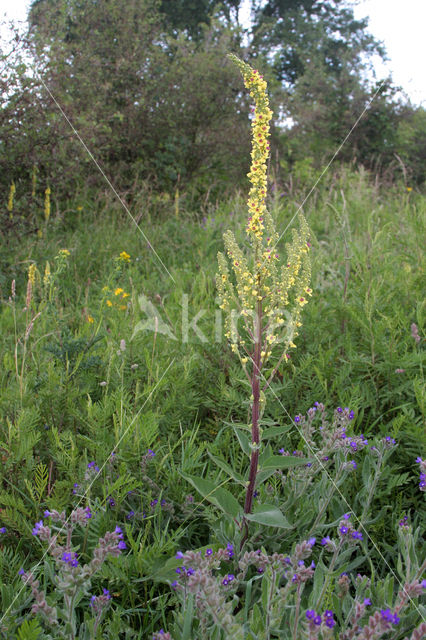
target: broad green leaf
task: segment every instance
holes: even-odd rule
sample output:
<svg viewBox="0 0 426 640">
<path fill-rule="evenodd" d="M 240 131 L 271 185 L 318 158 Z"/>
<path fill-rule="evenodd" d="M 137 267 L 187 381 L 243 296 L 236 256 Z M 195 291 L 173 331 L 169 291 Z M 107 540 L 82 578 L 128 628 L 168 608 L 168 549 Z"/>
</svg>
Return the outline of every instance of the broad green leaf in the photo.
<svg viewBox="0 0 426 640">
<path fill-rule="evenodd" d="M 265 429 L 262 433 L 262 439 L 272 438 L 283 435 L 284 434 L 292 428 L 292 424 L 291 426 L 275 426 Z"/>
<path fill-rule="evenodd" d="M 255 483 L 256 488 L 260 487 L 262 484 L 276 472 L 276 468 L 269 468 L 262 470 L 262 469 L 258 471 L 256 478 L 256 485 Z"/>
<path fill-rule="evenodd" d="M 275 469 L 282 469 L 289 468 L 306 465 L 310 460 L 305 458 L 301 458 L 294 456 L 272 456 L 264 461 L 262 465 L 262 469 L 274 468 Z"/>
<path fill-rule="evenodd" d="M 229 477 L 239 484 L 245 486 L 245 482 L 244 478 L 222 459 L 208 451 L 209 456 L 217 465 L 219 467 L 228 474 Z"/>
<path fill-rule="evenodd" d="M 245 454 L 249 457 L 251 457 L 251 453 L 252 451 L 250 447 L 250 442 L 248 437 L 246 433 L 245 433 L 240 429 L 234 427 L 234 430 L 240 444 L 241 448 Z"/>
<path fill-rule="evenodd" d="M 269 526 L 273 526 L 281 528 L 291 528 L 291 525 L 282 513 L 275 505 L 263 504 L 258 506 L 257 506 L 251 514 L 245 514 L 245 518 L 251 521 Z"/>
<path fill-rule="evenodd" d="M 227 490 L 221 487 L 219 487 L 212 481 L 197 477 L 191 476 L 180 471 L 181 476 L 185 479 L 207 500 L 219 508 L 225 513 L 235 518 L 238 516 L 241 511 L 241 507 L 235 497 Z"/>
</svg>

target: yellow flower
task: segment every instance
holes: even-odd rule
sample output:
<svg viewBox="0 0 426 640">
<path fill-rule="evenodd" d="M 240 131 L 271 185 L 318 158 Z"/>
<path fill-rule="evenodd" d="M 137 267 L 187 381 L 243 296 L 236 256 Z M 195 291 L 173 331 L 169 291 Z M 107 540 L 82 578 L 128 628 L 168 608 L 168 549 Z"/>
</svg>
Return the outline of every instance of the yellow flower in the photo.
<svg viewBox="0 0 426 640">
<path fill-rule="evenodd" d="M 45 191 L 45 210 L 44 208 L 46 222 L 48 222 L 50 215 L 51 208 L 50 201 L 50 197 L 51 191 L 50 187 L 47 187 Z"/>
<path fill-rule="evenodd" d="M 14 183 L 15 182 L 12 182 L 10 187 L 8 203 L 7 208 L 10 214 L 13 210 L 13 206 L 14 196 L 16 191 L 16 187 Z"/>
<path fill-rule="evenodd" d="M 66 257 L 70 256 L 70 251 L 67 249 L 62 249 L 59 251 L 59 255 L 66 256 Z"/>
<path fill-rule="evenodd" d="M 406 187 L 407 192 L 411 192 L 412 191 L 412 187 Z"/>
<path fill-rule="evenodd" d="M 113 306 L 111 301 L 109 300 L 107 300 L 106 303 L 108 307 L 112 307 Z"/>
<path fill-rule="evenodd" d="M 114 292 L 115 296 L 121 295 L 120 294 L 124 291 L 123 289 L 119 287 L 120 288 L 116 288 Z"/>
<path fill-rule="evenodd" d="M 87 321 L 92 324 L 93 322 L 94 324 L 94 318 L 90 315 L 87 316 Z"/>
<path fill-rule="evenodd" d="M 124 294 L 123 292 L 122 299 L 128 298 L 126 297 L 129 297 L 130 294 L 125 292 Z"/>
<path fill-rule="evenodd" d="M 77 211 L 79 211 L 79 212 L 83 210 L 83 207 L 81 206 L 77 206 Z"/>
<path fill-rule="evenodd" d="M 130 256 L 126 251 L 122 251 L 119 256 L 120 260 L 124 262 L 130 262 Z"/>
<path fill-rule="evenodd" d="M 120 310 L 126 310 L 127 308 L 127 306 L 125 305 L 120 305 Z"/>
<path fill-rule="evenodd" d="M 37 269 L 35 264 L 33 263 L 29 266 L 28 273 L 28 280 L 32 283 L 30 284 L 34 287 Z"/>
</svg>

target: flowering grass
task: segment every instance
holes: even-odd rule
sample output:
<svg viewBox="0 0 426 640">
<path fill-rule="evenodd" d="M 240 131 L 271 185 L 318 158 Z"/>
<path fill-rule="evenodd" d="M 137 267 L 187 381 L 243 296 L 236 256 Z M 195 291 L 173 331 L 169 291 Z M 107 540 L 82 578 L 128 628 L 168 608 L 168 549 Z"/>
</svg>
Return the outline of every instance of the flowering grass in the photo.
<svg viewBox="0 0 426 640">
<path fill-rule="evenodd" d="M 258 415 L 262 441 L 245 532 L 240 510 L 247 497 L 247 470 L 253 456 L 247 418 L 251 409 L 250 386 L 241 371 L 241 363 L 216 336 L 218 306 L 215 302 L 216 253 L 222 249 L 222 234 L 229 228 L 240 247 L 247 237 L 245 196 L 209 205 L 197 220 L 185 206 L 185 194 L 180 193 L 178 214 L 173 200 L 162 213 L 152 206 L 144 223 L 149 243 L 137 234 L 111 200 L 77 199 L 58 217 L 50 206 L 42 239 L 31 235 L 11 244 L 1 258 L 1 331 L 0 452 L 3 467 L 0 506 L 1 633 L 5 638 L 94 637 L 175 638 L 388 638 L 418 640 L 424 635 L 424 496 L 425 488 L 422 267 L 424 200 L 419 194 L 377 188 L 363 172 L 341 167 L 328 176 L 302 211 L 310 229 L 311 283 L 312 303 L 303 307 L 303 324 L 289 361 L 272 361 L 268 400 Z M 298 193 L 278 183 L 265 201 L 279 231 L 284 230 L 311 184 Z M 205 310 L 197 325 L 207 342 L 190 325 L 187 340 L 182 339 L 185 307 L 191 318 Z M 252 217 L 248 231 L 268 242 L 260 218 Z M 151 249 L 160 254 L 175 281 L 173 285 Z M 13 191 L 12 210 L 19 205 L 19 189 Z M 99 549 L 105 550 L 101 563 L 93 564 Z"/>
</svg>

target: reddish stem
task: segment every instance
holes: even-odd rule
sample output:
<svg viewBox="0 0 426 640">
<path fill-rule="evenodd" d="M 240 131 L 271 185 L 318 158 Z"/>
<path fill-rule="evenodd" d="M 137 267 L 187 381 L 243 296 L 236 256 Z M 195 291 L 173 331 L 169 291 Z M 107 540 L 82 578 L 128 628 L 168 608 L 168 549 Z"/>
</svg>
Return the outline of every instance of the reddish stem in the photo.
<svg viewBox="0 0 426 640">
<path fill-rule="evenodd" d="M 257 308 L 255 332 L 255 345 L 253 362 L 252 379 L 251 383 L 253 400 L 252 409 L 252 428 L 251 432 L 252 438 L 252 443 L 255 447 L 252 452 L 250 461 L 249 482 L 246 493 L 244 508 L 244 513 L 247 514 L 251 513 L 257 473 L 258 467 L 260 435 L 259 428 L 260 406 L 260 384 L 261 362 L 262 332 L 262 302 L 260 299 L 257 304 Z M 248 523 L 244 519 L 245 532 L 241 544 L 242 548 L 248 536 Z"/>
</svg>

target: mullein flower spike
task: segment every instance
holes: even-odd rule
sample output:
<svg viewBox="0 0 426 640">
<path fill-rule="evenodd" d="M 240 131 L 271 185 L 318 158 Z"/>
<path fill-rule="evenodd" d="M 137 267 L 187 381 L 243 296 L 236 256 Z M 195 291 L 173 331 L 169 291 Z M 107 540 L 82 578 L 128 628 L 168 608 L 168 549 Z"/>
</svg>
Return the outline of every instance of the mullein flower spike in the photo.
<svg viewBox="0 0 426 640">
<path fill-rule="evenodd" d="M 252 249 L 249 259 L 237 244 L 234 234 L 229 230 L 223 235 L 228 261 L 223 253 L 218 254 L 219 272 L 216 277 L 221 309 L 226 312 L 225 333 L 233 351 L 238 354 L 244 367 L 253 356 L 246 333 L 254 340 L 257 322 L 262 322 L 262 342 L 260 366 L 263 366 L 270 357 L 275 343 L 283 343 L 283 359 L 289 360 L 288 350 L 295 347 L 294 340 L 298 333 L 301 311 L 312 292 L 310 288 L 309 229 L 303 216 L 299 215 L 300 231 L 293 230 L 293 241 L 286 245 L 287 261 L 279 268 L 280 257 L 276 246 L 279 239 L 274 222 L 266 207 L 267 187 L 267 163 L 269 152 L 270 122 L 272 115 L 266 90 L 268 85 L 260 74 L 235 56 L 229 55 L 242 72 L 244 83 L 255 103 L 252 124 L 252 139 L 251 166 L 248 175 L 251 185 L 248 200 L 248 219 L 246 227 L 247 237 Z M 241 316 L 246 330 L 240 336 L 236 324 Z M 229 262 L 235 277 L 235 286 L 229 270 Z"/>
</svg>

